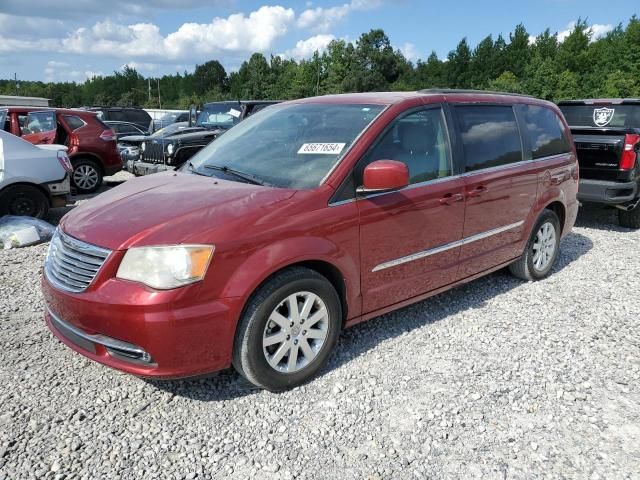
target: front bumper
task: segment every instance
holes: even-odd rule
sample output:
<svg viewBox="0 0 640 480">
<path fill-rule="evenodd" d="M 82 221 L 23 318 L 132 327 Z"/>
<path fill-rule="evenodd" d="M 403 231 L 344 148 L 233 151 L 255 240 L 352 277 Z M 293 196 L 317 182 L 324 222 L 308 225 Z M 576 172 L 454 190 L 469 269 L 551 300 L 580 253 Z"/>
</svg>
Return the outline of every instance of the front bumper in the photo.
<svg viewBox="0 0 640 480">
<path fill-rule="evenodd" d="M 236 322 L 241 308 L 240 299 L 233 298 L 198 302 L 201 296 L 197 285 L 169 291 L 152 291 L 137 283 L 110 279 L 97 286 L 90 286 L 86 291 L 77 294 L 64 292 L 52 286 L 43 274 L 42 287 L 46 306 L 45 317 L 48 327 L 56 337 L 73 350 L 93 360 L 108 366 L 137 376 L 159 378 L 181 378 L 213 372 L 230 367 Z"/>
<path fill-rule="evenodd" d="M 624 182 L 606 181 L 581 178 L 579 183 L 578 200 L 582 202 L 588 202 L 601 203 L 613 205 L 618 204 L 623 204 L 631 201 L 638 197 L 638 181 Z"/>
<path fill-rule="evenodd" d="M 70 185 L 70 176 L 67 174 L 65 174 L 64 178 L 60 181 L 46 183 L 46 186 L 51 196 L 65 195 L 69 194 L 71 190 Z"/>
<path fill-rule="evenodd" d="M 131 173 L 137 176 L 142 176 L 169 170 L 174 170 L 175 167 L 159 163 L 143 162 L 145 161 L 128 160 L 126 164 L 126 169 Z"/>
</svg>

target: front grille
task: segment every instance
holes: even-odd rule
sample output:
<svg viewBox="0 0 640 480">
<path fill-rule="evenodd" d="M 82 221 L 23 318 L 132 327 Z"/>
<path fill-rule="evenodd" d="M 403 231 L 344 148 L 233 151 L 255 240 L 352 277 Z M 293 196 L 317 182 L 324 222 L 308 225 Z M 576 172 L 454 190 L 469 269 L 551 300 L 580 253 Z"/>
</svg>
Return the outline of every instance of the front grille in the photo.
<svg viewBox="0 0 640 480">
<path fill-rule="evenodd" d="M 164 152 L 164 146 L 163 142 L 153 143 L 155 142 L 146 142 L 145 147 L 143 154 L 143 161 L 151 163 L 165 163 Z"/>
<path fill-rule="evenodd" d="M 84 291 L 91 283 L 111 251 L 81 241 L 64 234 L 59 228 L 55 233 L 51 241 L 45 262 L 44 272 L 47 278 L 55 287 L 69 292 L 76 293 Z"/>
</svg>

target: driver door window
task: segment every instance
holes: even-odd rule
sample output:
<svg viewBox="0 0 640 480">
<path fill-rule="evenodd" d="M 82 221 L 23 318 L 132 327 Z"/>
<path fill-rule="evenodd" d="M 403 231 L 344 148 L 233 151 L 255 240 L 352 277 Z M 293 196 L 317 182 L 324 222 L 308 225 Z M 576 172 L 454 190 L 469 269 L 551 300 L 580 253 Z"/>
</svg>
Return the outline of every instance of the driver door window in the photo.
<svg viewBox="0 0 640 480">
<path fill-rule="evenodd" d="M 365 166 L 376 160 L 395 160 L 405 163 L 409 169 L 410 184 L 414 184 L 451 176 L 451 160 L 448 137 L 443 112 L 440 107 L 411 112 L 396 120 L 383 136 L 374 148 L 367 154 L 366 159 L 360 170 L 360 179 Z"/>
<path fill-rule="evenodd" d="M 53 144 L 55 140 L 57 127 L 56 116 L 55 112 L 51 111 L 43 112 L 31 112 L 19 115 L 19 120 L 21 132 L 21 136 L 26 140 L 34 144 Z"/>
</svg>

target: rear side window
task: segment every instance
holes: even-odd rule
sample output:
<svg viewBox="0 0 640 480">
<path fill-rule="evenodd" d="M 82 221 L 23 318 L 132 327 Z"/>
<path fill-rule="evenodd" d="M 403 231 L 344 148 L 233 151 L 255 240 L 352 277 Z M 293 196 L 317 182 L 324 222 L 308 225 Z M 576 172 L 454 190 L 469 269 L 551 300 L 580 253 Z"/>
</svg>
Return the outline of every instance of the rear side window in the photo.
<svg viewBox="0 0 640 480">
<path fill-rule="evenodd" d="M 126 115 L 123 111 L 119 110 L 108 110 L 105 115 L 101 117 L 102 120 L 119 121 L 126 121 L 128 120 Z"/>
<path fill-rule="evenodd" d="M 532 152 L 532 158 L 537 159 L 569 152 L 570 148 L 569 143 L 565 135 L 562 122 L 555 112 L 545 107 L 529 105 L 523 105 L 522 110 L 526 125 L 526 134 L 529 140 Z"/>
<path fill-rule="evenodd" d="M 79 117 L 74 115 L 66 115 L 65 114 L 64 119 L 66 123 L 72 131 L 74 131 L 84 126 L 85 122 Z"/>
<path fill-rule="evenodd" d="M 134 120 L 133 121 L 137 123 L 148 123 L 152 120 L 149 114 L 143 110 L 133 110 L 131 116 Z"/>
<path fill-rule="evenodd" d="M 496 106 L 475 105 L 471 106 L 456 106 L 455 110 L 465 153 L 465 171 L 469 172 L 518 162 L 523 160 L 521 141 L 514 112 L 512 106 Z"/>
</svg>

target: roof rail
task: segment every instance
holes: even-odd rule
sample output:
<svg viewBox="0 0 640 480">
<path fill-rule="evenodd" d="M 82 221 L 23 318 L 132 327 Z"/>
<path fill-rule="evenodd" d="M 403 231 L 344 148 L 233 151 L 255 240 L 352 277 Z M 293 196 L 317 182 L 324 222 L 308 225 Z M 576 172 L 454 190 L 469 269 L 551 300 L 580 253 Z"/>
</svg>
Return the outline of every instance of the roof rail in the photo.
<svg viewBox="0 0 640 480">
<path fill-rule="evenodd" d="M 524 94 L 504 92 L 491 91 L 487 90 L 463 89 L 439 88 L 431 88 L 429 89 L 424 89 L 418 90 L 418 93 L 427 94 L 478 94 L 497 95 L 516 96 L 530 98 L 534 98 L 533 96 Z"/>
</svg>

